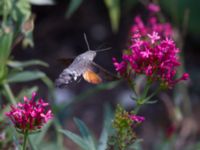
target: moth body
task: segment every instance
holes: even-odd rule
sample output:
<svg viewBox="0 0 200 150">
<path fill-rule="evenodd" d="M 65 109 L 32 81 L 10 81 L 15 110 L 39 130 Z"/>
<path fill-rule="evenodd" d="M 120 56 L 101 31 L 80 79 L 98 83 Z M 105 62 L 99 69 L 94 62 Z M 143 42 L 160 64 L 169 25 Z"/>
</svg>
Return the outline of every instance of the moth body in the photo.
<svg viewBox="0 0 200 150">
<path fill-rule="evenodd" d="M 89 50 L 77 56 L 72 63 L 73 64 L 71 64 L 65 69 L 63 71 L 60 75 L 58 79 L 56 81 L 56 86 L 60 87 L 69 83 L 75 80 L 84 73 L 85 73 L 88 68 L 90 68 L 90 66 L 96 55 L 96 52 L 91 50 Z"/>
</svg>

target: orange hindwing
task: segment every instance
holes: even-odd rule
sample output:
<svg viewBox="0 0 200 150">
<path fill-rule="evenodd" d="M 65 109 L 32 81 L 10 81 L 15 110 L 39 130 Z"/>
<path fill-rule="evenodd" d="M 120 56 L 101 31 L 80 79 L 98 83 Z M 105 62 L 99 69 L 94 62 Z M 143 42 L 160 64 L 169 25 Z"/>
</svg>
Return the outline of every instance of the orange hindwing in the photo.
<svg viewBox="0 0 200 150">
<path fill-rule="evenodd" d="M 93 71 L 88 69 L 89 70 L 86 70 L 83 74 L 83 78 L 88 82 L 94 84 L 98 84 L 102 82 L 102 80 L 99 75 L 94 72 Z"/>
</svg>

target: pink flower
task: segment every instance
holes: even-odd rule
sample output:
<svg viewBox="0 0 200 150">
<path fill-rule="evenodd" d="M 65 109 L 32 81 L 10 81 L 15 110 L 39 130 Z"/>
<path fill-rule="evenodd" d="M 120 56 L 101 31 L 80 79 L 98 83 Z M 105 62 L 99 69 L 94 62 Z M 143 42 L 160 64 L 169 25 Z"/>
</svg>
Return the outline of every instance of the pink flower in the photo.
<svg viewBox="0 0 200 150">
<path fill-rule="evenodd" d="M 155 12 L 155 13 L 160 11 L 160 7 L 157 5 L 153 3 L 150 3 L 148 6 L 148 10 L 151 12 Z"/>
<path fill-rule="evenodd" d="M 10 111 L 6 113 L 6 116 L 8 116 L 18 130 L 23 133 L 27 130 L 32 131 L 42 128 L 43 125 L 53 118 L 53 116 L 52 111 L 45 108 L 50 104 L 44 102 L 43 99 L 40 98 L 38 102 L 33 101 L 35 100 L 36 93 L 35 92 L 32 94 L 32 98 L 29 100 L 25 95 L 24 99 L 24 103 L 19 103 L 15 106 L 12 105 Z"/>
<path fill-rule="evenodd" d="M 140 38 L 137 38 L 137 40 L 133 34 L 133 38 L 131 42 L 130 49 L 129 53 L 123 54 L 122 58 L 122 62 L 116 62 L 114 63 L 115 67 L 118 72 L 123 75 L 123 73 L 127 72 L 128 69 L 130 69 L 137 75 L 142 74 L 146 75 L 149 80 L 153 82 L 153 81 L 157 81 L 160 82 L 160 86 L 164 87 L 165 88 L 170 88 L 180 81 L 189 79 L 189 76 L 186 72 L 181 78 L 175 79 L 176 72 L 176 68 L 181 65 L 180 64 L 178 54 L 180 51 L 176 46 L 174 42 L 174 41 L 169 38 L 164 38 L 166 39 L 161 38 L 159 34 L 155 32 L 154 31 L 152 35 L 140 36 L 136 36 Z M 131 76 L 128 77 L 131 78 Z M 127 64 L 125 65 L 122 64 Z"/>
<path fill-rule="evenodd" d="M 121 75 L 125 74 L 127 65 L 128 64 L 124 61 L 123 61 L 119 63 L 117 62 L 116 58 L 113 58 L 113 63 L 117 72 L 121 73 L 119 74 Z"/>
<path fill-rule="evenodd" d="M 151 36 L 151 34 L 147 34 L 147 35 L 150 39 L 152 44 L 153 44 L 158 40 L 160 39 L 160 35 L 159 37 L 157 32 L 153 32 Z"/>
<path fill-rule="evenodd" d="M 188 80 L 189 78 L 189 74 L 188 73 L 184 73 L 181 79 L 184 80 Z"/>
<path fill-rule="evenodd" d="M 138 116 L 133 114 L 128 116 L 130 117 L 129 118 L 137 123 L 140 123 L 144 121 L 146 119 L 142 116 Z"/>
</svg>

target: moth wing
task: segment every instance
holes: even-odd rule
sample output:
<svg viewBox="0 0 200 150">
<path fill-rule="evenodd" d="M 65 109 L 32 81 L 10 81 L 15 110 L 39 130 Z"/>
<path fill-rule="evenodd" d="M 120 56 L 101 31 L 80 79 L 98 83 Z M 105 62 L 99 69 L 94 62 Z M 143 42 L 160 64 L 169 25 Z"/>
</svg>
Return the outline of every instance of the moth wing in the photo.
<svg viewBox="0 0 200 150">
<path fill-rule="evenodd" d="M 70 63 L 71 65 L 74 60 L 74 58 L 60 58 L 56 60 L 59 62 L 57 63 L 61 64 L 66 67 L 69 67 Z"/>
<path fill-rule="evenodd" d="M 60 74 L 58 79 L 56 81 L 56 86 L 58 87 L 62 87 L 69 83 L 78 79 L 78 77 L 80 77 L 87 69 L 90 63 L 90 61 L 82 59 L 81 60 L 78 56 L 68 67 L 64 69 L 62 73 Z"/>
<path fill-rule="evenodd" d="M 100 84 L 102 82 L 102 78 L 97 74 L 91 70 L 89 69 L 88 69 L 82 74 L 84 75 L 82 75 L 84 79 L 88 82 L 92 84 Z"/>
<path fill-rule="evenodd" d="M 94 74 L 95 74 L 96 78 L 99 78 L 101 79 L 101 81 L 100 83 L 104 81 L 114 81 L 119 79 L 117 76 L 111 73 L 110 72 L 99 65 L 93 62 L 91 62 L 90 66 L 88 68 L 90 71 L 91 72 Z M 99 79 L 98 80 L 100 81 Z"/>
</svg>

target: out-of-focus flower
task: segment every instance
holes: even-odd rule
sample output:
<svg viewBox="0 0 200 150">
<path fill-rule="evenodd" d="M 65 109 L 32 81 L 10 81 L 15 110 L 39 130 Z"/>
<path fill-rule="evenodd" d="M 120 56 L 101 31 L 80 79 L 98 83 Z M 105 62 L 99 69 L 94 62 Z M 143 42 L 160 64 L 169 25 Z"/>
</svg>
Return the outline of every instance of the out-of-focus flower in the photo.
<svg viewBox="0 0 200 150">
<path fill-rule="evenodd" d="M 138 116 L 133 114 L 131 115 L 129 115 L 129 117 L 131 120 L 136 122 L 137 123 L 141 123 L 146 119 L 142 116 Z"/>
<path fill-rule="evenodd" d="M 151 12 L 155 12 L 155 13 L 160 11 L 160 9 L 159 5 L 153 4 L 155 3 L 150 3 L 147 7 L 147 9 Z"/>
<path fill-rule="evenodd" d="M 127 149 L 128 146 L 135 142 L 136 138 L 135 128 L 133 128 L 133 125 L 134 123 L 129 116 L 129 112 L 128 112 L 123 108 L 119 105 L 118 105 L 115 112 L 115 116 L 112 124 L 115 131 L 114 135 L 111 136 L 114 137 L 112 141 L 114 140 L 115 141 L 114 146 L 117 147 L 115 146 L 119 147 L 120 150 L 124 150 Z M 111 144 L 113 148 L 113 141 Z"/>
<path fill-rule="evenodd" d="M 43 99 L 40 98 L 39 100 L 35 102 L 35 100 L 34 102 L 36 94 L 35 91 L 32 95 L 32 98 L 29 100 L 25 95 L 24 99 L 24 103 L 19 103 L 14 106 L 12 105 L 10 111 L 6 113 L 6 116 L 8 116 L 18 130 L 19 131 L 23 133 L 28 130 L 29 132 L 37 130 L 41 128 L 46 123 L 51 119 L 53 118 L 53 115 L 51 110 L 46 108 L 49 104 L 44 102 Z"/>
<path fill-rule="evenodd" d="M 1 132 L 0 135 L 0 141 L 4 141 L 6 139 L 5 134 L 5 132 Z"/>
<path fill-rule="evenodd" d="M 165 88 L 169 88 L 173 87 L 176 83 L 182 80 L 186 80 L 190 77 L 187 73 L 183 74 L 181 78 L 175 79 L 176 72 L 176 68 L 181 65 L 178 59 L 178 54 L 180 51 L 176 46 L 174 42 L 174 41 L 169 38 L 167 38 L 163 39 L 158 33 L 154 32 L 151 34 L 149 34 L 145 36 L 138 36 L 139 33 L 135 33 L 137 34 L 137 36 L 133 35 L 133 36 L 130 47 L 130 52 L 127 54 L 123 54 L 122 58 L 122 62 L 116 62 L 116 60 L 114 60 L 114 64 L 116 68 L 117 71 L 121 74 L 129 71 L 123 71 L 129 69 L 137 75 L 138 74 L 145 74 L 151 82 L 155 81 L 159 81 L 161 86 Z M 127 67 L 123 66 L 120 64 L 126 64 Z M 139 37 L 137 38 L 134 37 Z"/>
<path fill-rule="evenodd" d="M 171 138 L 176 132 L 177 128 L 176 130 L 177 127 L 174 125 L 170 125 L 166 130 L 165 134 L 167 138 Z"/>
</svg>

